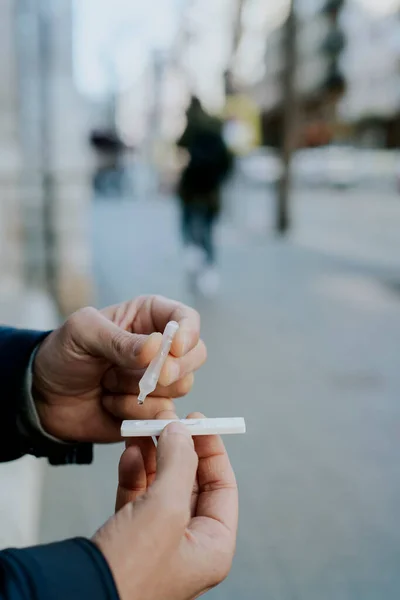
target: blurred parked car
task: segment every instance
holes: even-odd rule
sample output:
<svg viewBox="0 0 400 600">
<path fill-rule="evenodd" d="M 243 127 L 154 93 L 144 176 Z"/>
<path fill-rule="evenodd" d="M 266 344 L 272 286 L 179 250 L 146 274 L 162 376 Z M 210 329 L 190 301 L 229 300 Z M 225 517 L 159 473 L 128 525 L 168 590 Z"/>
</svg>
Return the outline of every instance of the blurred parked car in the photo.
<svg viewBox="0 0 400 600">
<path fill-rule="evenodd" d="M 242 174 L 254 183 L 273 185 L 280 177 L 282 170 L 281 161 L 275 149 L 266 147 L 256 149 L 251 153 L 238 159 L 239 168 Z"/>
<path fill-rule="evenodd" d="M 394 183 L 400 187 L 400 153 L 395 151 L 382 149 L 366 149 L 349 146 L 332 145 L 322 147 L 301 149 L 295 152 L 293 159 L 293 178 L 295 186 L 316 187 L 327 187 L 346 188 L 358 186 L 393 187 Z M 240 159 L 240 171 L 254 183 L 271 185 L 279 179 L 282 167 L 278 152 L 271 148 L 262 148 Z"/>
</svg>

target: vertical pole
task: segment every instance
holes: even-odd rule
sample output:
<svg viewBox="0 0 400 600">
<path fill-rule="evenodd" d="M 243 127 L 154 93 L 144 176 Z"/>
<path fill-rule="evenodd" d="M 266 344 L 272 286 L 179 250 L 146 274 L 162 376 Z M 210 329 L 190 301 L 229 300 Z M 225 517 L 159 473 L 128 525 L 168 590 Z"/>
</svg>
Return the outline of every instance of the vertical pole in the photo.
<svg viewBox="0 0 400 600">
<path fill-rule="evenodd" d="M 234 58 L 239 46 L 242 34 L 242 19 L 245 2 L 245 0 L 237 0 L 237 9 L 234 24 L 233 42 L 233 46 L 232 57 Z"/>
<path fill-rule="evenodd" d="M 29 0 L 17 0 L 14 4 L 16 25 L 15 44 L 17 54 L 18 98 L 18 127 L 19 143 L 21 151 L 22 166 L 20 178 L 20 185 L 21 219 L 23 227 L 23 250 L 24 280 L 29 287 L 45 287 L 42 195 L 42 186 L 41 175 L 38 170 L 39 162 L 39 147 L 38 110 L 39 104 L 38 57 L 38 20 L 37 3 Z"/>
<path fill-rule="evenodd" d="M 226 96 L 233 95 L 232 80 L 232 73 L 236 56 L 240 43 L 242 35 L 242 19 L 245 2 L 245 0 L 237 0 L 237 4 L 235 13 L 233 21 L 232 44 L 232 48 L 230 60 L 227 69 L 224 74 L 225 84 L 225 92 Z"/>
<path fill-rule="evenodd" d="M 52 117 L 51 62 L 52 51 L 51 44 L 51 32 L 50 7 L 47 0 L 39 0 L 39 51 L 40 95 L 40 133 L 42 185 L 43 203 L 43 219 L 45 254 L 45 265 L 46 281 L 49 292 L 53 297 L 57 299 L 57 288 L 56 239 L 54 228 L 55 185 L 52 167 L 52 129 L 54 125 Z"/>
<path fill-rule="evenodd" d="M 295 141 L 296 108 L 295 87 L 296 59 L 296 21 L 294 4 L 295 0 L 291 0 L 289 14 L 284 29 L 284 48 L 285 66 L 283 76 L 283 124 L 281 158 L 282 158 L 282 174 L 278 186 L 276 214 L 276 229 L 279 234 L 285 234 L 290 226 L 290 198 L 292 174 L 291 164 Z"/>
</svg>

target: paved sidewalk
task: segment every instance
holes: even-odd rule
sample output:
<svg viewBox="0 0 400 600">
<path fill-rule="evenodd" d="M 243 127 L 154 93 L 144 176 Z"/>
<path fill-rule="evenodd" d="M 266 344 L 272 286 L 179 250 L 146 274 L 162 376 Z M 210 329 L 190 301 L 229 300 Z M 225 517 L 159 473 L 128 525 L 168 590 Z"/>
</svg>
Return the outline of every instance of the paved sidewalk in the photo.
<svg viewBox="0 0 400 600">
<path fill-rule="evenodd" d="M 0 548 L 12 546 L 16 547 L 30 545 L 38 542 L 38 530 L 41 511 L 42 487 L 46 465 L 45 461 L 36 459 L 32 457 L 25 457 L 11 463 L 0 464 Z M 3 289 L 0 295 L 0 323 L 14 326 L 47 330 L 57 325 L 57 316 L 54 306 L 46 294 L 38 291 L 20 289 L 16 286 L 13 288 Z"/>
<path fill-rule="evenodd" d="M 396 191 L 388 189 L 373 189 L 367 189 L 343 191 L 331 190 L 325 193 L 317 190 L 296 192 L 293 203 L 295 228 L 293 234 L 294 239 L 302 246 L 326 254 L 374 268 L 399 270 L 400 238 L 399 232 L 400 216 L 400 194 Z"/>
<path fill-rule="evenodd" d="M 400 252 L 400 195 L 397 190 L 386 187 L 352 188 L 347 190 L 314 188 L 306 189 L 295 189 L 290 203 L 292 227 L 288 237 L 298 245 L 325 255 L 342 259 L 361 267 L 384 269 L 398 269 Z M 257 235 L 263 238 L 274 233 L 275 193 L 272 188 L 251 184 L 238 174 L 233 185 L 226 190 L 227 212 L 237 227 L 248 239 Z"/>
</svg>

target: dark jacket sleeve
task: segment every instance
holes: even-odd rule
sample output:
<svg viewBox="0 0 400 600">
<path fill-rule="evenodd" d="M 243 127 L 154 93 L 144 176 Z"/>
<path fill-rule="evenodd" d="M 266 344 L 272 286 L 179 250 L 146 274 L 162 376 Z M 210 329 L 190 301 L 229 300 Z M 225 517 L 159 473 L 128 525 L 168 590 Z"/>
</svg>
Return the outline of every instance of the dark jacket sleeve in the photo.
<svg viewBox="0 0 400 600">
<path fill-rule="evenodd" d="M 67 541 L 18 550 L 10 549 L 0 552 L 0 600 L 118 600 L 118 595 L 113 578 L 107 563 L 101 553 L 93 543 L 83 538 L 75 538 Z"/>
<path fill-rule="evenodd" d="M 26 454 L 30 454 L 39 457 L 47 457 L 51 464 L 90 463 L 92 459 L 92 444 L 62 444 L 52 441 L 29 428 L 29 423 L 24 423 L 23 429 L 20 425 L 24 418 L 24 407 L 26 376 L 32 354 L 36 347 L 46 336 L 49 332 L 39 332 L 0 327 L 0 462 L 14 460 Z"/>
</svg>

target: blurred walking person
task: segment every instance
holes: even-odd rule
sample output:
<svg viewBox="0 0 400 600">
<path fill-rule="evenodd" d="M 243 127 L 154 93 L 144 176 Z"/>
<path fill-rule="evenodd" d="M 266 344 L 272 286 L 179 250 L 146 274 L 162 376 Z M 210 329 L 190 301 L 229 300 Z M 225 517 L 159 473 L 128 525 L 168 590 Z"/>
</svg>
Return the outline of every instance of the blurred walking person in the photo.
<svg viewBox="0 0 400 600">
<path fill-rule="evenodd" d="M 222 131 L 222 122 L 206 113 L 197 97 L 192 97 L 187 113 L 187 125 L 177 145 L 188 152 L 188 163 L 182 172 L 178 186 L 178 193 L 181 209 L 181 221 L 183 240 L 186 247 L 186 258 L 188 271 L 197 276 L 196 283 L 199 291 L 205 295 L 213 295 L 218 291 L 219 277 L 216 268 L 216 254 L 214 234 L 215 225 L 221 209 L 220 188 L 231 170 L 233 159 L 224 141 Z"/>
</svg>

